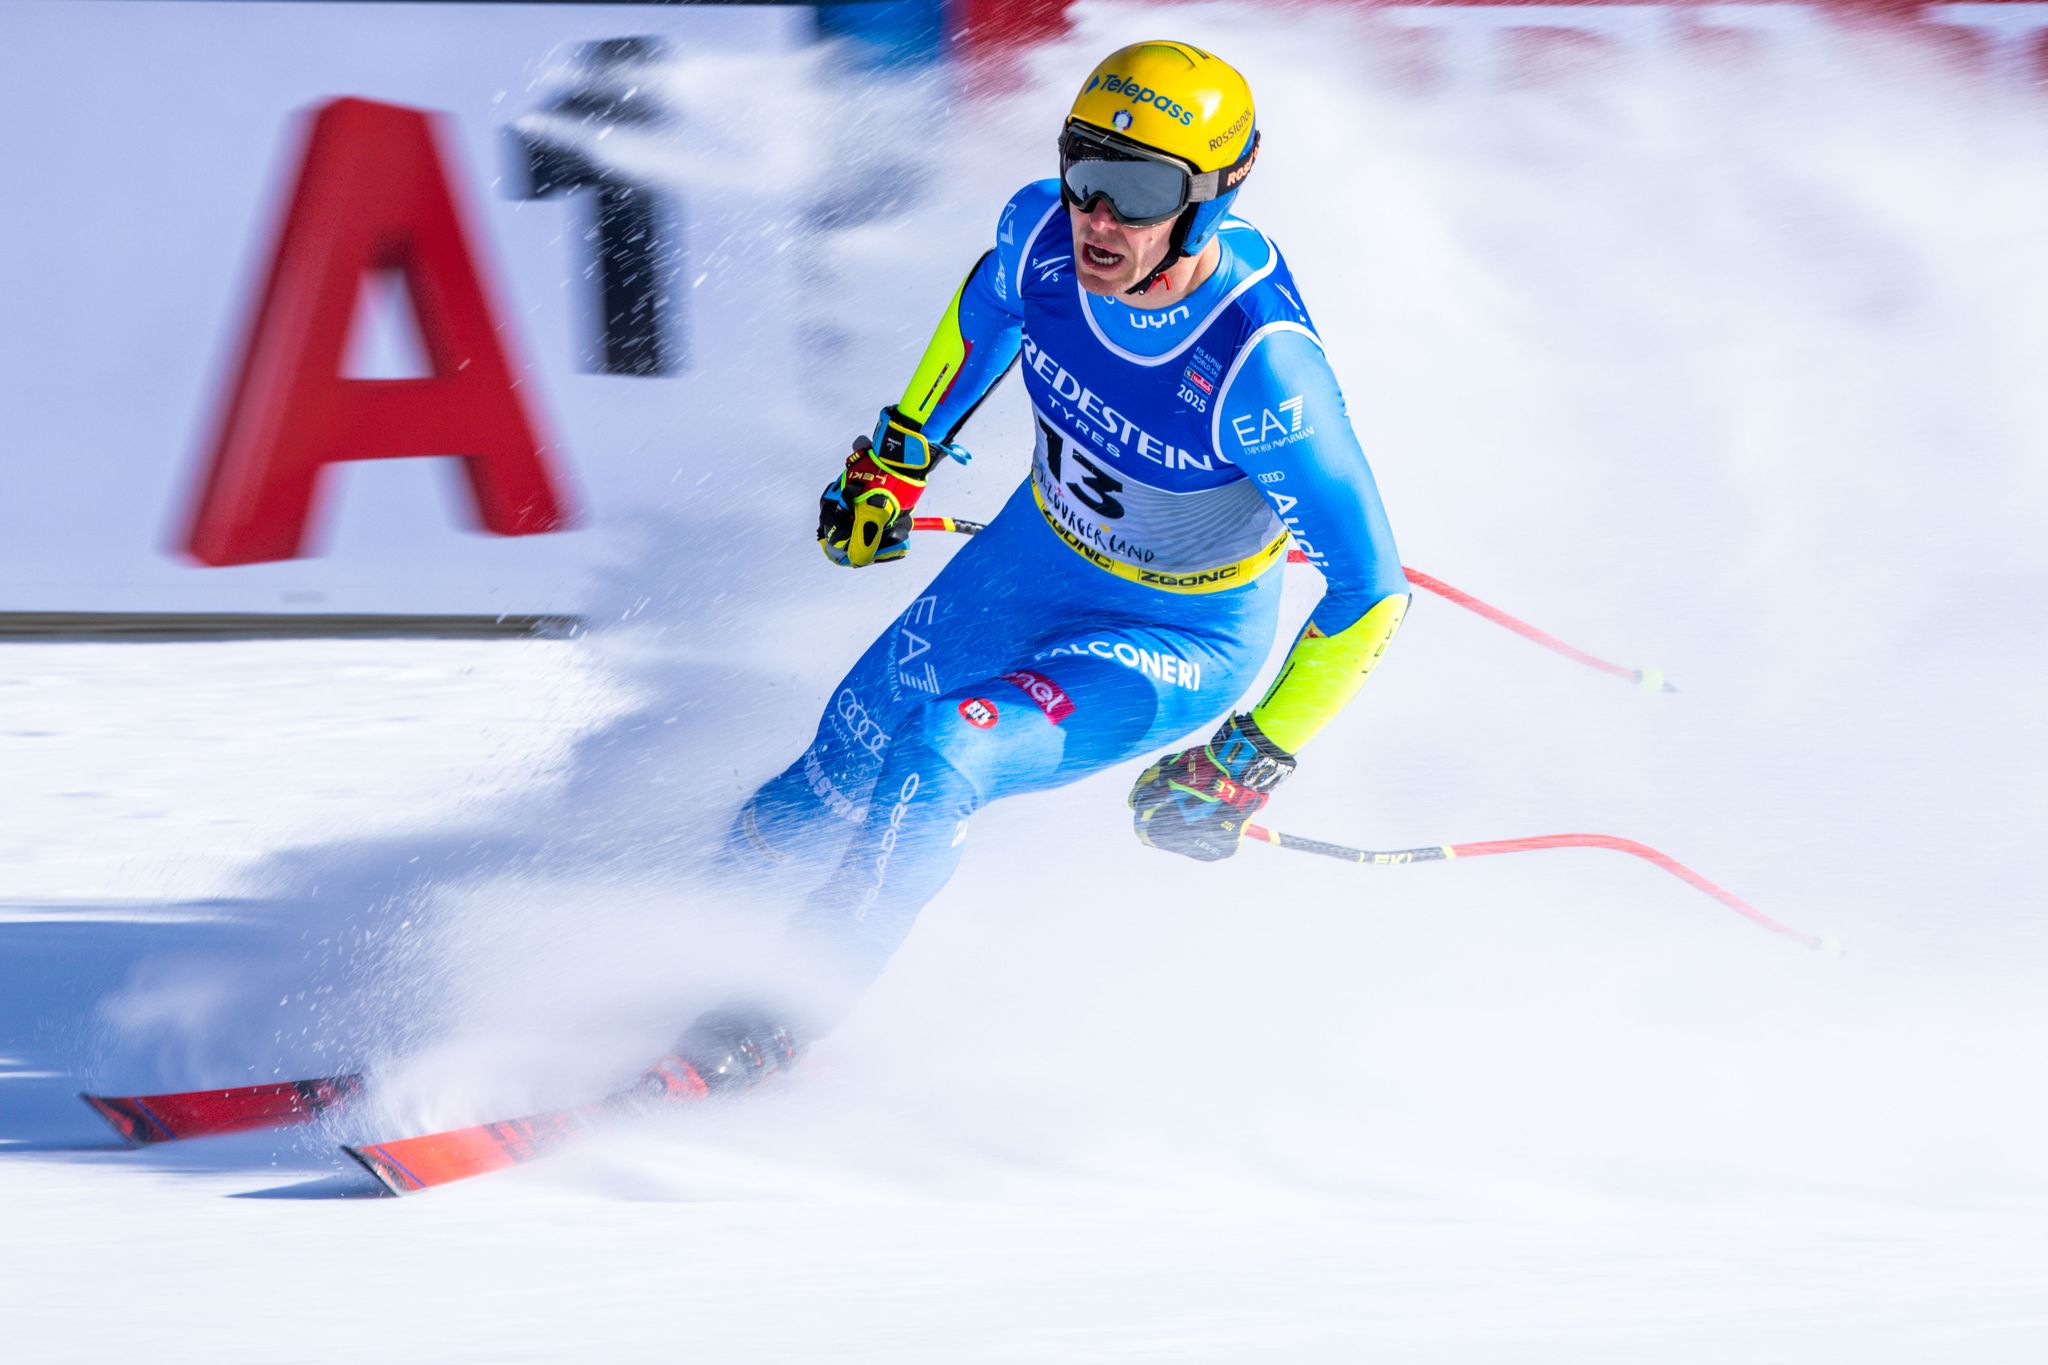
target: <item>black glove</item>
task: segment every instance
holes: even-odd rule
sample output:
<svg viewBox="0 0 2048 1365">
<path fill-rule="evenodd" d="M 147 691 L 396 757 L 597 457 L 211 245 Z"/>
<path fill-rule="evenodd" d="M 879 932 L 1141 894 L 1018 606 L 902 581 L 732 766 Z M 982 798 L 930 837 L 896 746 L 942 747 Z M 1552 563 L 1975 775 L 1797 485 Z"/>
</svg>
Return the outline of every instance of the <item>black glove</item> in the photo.
<svg viewBox="0 0 2048 1365">
<path fill-rule="evenodd" d="M 1230 717 L 1208 743 L 1161 757 L 1139 777 L 1128 798 L 1137 837 L 1146 845 L 1204 861 L 1227 859 L 1236 852 L 1246 823 L 1264 805 L 1273 789 L 1296 769 L 1295 759 L 1272 743 L 1246 713 Z"/>
</svg>

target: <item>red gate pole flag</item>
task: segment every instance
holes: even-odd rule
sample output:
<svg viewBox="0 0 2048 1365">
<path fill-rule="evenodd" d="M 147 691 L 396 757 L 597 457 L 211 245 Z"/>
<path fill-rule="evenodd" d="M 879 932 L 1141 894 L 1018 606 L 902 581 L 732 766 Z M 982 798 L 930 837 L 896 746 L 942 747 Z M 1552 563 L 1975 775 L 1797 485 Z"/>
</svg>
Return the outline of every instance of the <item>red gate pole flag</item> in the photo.
<svg viewBox="0 0 2048 1365">
<path fill-rule="evenodd" d="M 227 402 L 185 548 L 195 559 L 214 566 L 288 559 L 300 554 L 322 470 L 347 460 L 433 456 L 459 457 L 484 528 L 500 535 L 526 535 L 565 528 L 570 516 L 550 471 L 551 451 L 521 397 L 511 329 L 500 323 L 435 137 L 435 116 L 420 110 L 349 98 L 319 108 L 235 383 Z M 349 379 L 340 370 L 366 271 L 400 271 L 413 299 L 431 375 L 416 379 Z"/>
</svg>

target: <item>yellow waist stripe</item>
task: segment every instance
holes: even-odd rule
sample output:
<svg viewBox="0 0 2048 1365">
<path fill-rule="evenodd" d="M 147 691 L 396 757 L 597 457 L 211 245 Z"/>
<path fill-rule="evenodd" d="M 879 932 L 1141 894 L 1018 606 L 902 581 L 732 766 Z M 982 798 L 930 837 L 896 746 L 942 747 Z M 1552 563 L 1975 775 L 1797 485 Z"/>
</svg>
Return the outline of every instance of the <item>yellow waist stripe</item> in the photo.
<svg viewBox="0 0 2048 1365">
<path fill-rule="evenodd" d="M 1047 506 L 1035 478 L 1031 484 L 1035 501 L 1047 525 L 1072 549 L 1097 567 L 1121 578 L 1163 591 L 1204 595 L 1246 585 L 1284 556 L 1289 536 L 1285 530 L 1267 546 L 1242 560 L 1206 569 L 1181 572 L 1156 570 L 1120 561 L 1087 544 L 1060 524 Z"/>
</svg>

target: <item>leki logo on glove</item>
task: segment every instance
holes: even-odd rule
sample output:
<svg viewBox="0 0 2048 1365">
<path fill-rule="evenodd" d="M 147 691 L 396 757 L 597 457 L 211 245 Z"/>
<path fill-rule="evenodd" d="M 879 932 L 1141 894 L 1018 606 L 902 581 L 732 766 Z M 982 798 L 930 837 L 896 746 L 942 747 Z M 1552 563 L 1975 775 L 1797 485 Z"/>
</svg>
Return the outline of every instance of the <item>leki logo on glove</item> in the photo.
<svg viewBox="0 0 2048 1365">
<path fill-rule="evenodd" d="M 958 709 L 962 717 L 971 725 L 978 729 L 987 729 L 992 727 L 998 722 L 999 712 L 993 703 L 983 698 L 971 698 L 961 702 Z"/>
</svg>

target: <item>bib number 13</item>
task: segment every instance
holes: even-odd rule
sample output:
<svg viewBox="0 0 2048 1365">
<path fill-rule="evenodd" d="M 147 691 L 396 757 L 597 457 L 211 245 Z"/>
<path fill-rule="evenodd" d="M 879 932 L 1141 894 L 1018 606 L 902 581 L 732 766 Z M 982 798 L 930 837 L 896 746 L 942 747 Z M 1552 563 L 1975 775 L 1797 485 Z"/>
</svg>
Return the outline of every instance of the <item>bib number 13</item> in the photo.
<svg viewBox="0 0 2048 1365">
<path fill-rule="evenodd" d="M 1122 490 L 1123 484 L 1083 454 L 1077 452 L 1065 457 L 1065 439 L 1041 419 L 1039 425 L 1046 444 L 1048 469 L 1054 479 L 1079 502 L 1105 519 L 1112 520 L 1122 518 L 1125 508 L 1115 495 Z M 1063 470 L 1063 463 L 1070 463 L 1076 469 L 1076 477 L 1069 481 Z"/>
</svg>

